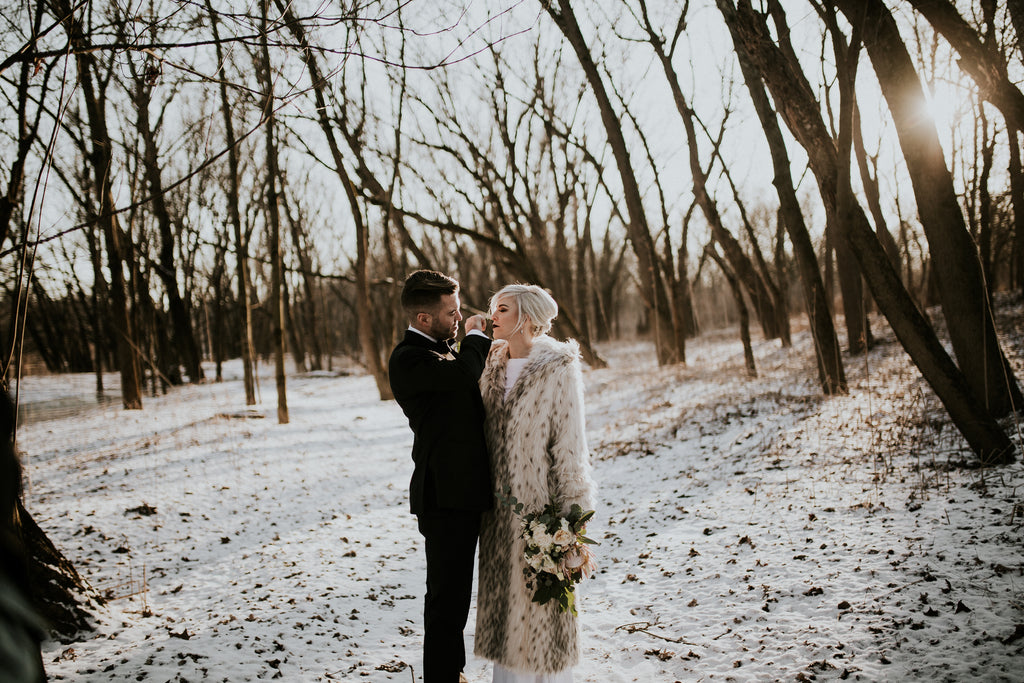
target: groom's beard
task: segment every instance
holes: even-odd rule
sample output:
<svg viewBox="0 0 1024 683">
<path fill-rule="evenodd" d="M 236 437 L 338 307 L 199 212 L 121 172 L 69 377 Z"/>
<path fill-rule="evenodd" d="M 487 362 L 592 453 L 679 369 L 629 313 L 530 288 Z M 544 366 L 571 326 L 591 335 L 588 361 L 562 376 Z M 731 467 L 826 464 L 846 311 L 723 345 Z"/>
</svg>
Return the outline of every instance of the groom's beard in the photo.
<svg viewBox="0 0 1024 683">
<path fill-rule="evenodd" d="M 449 325 L 438 324 L 436 320 L 435 323 L 432 327 L 430 333 L 431 336 L 440 341 L 447 341 L 455 338 L 457 330 L 457 324 L 454 330 Z"/>
</svg>

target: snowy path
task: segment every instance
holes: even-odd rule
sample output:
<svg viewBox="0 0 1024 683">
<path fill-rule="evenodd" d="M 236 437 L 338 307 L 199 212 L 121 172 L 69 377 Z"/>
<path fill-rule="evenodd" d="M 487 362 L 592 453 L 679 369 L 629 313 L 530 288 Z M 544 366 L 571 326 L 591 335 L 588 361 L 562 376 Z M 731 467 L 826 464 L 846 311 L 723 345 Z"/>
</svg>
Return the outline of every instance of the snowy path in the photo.
<svg viewBox="0 0 1024 683">
<path fill-rule="evenodd" d="M 585 654 L 575 680 L 582 682 L 826 680 L 1024 680 L 1024 616 L 1023 469 L 1019 464 L 988 474 L 942 466 L 965 458 L 953 433 L 931 427 L 934 409 L 899 351 L 889 346 L 871 352 L 868 368 L 850 365 L 851 396 L 826 400 L 805 380 L 814 369 L 804 334 L 791 350 L 758 344 L 759 380 L 743 378 L 739 343 L 707 337 L 688 344 L 689 367 L 658 370 L 646 345 L 610 347 L 611 368 L 587 373 L 588 427 L 601 499 L 592 534 L 600 541 L 601 572 L 580 589 Z M 115 584 L 145 575 L 146 593 L 109 602 L 96 633 L 72 644 L 48 643 L 44 658 L 53 680 L 94 681 L 411 680 L 410 664 L 418 674 L 423 563 L 420 539 L 405 505 L 411 435 L 397 405 L 376 400 L 373 381 L 364 377 L 297 376 L 289 379 L 290 425 L 280 426 L 265 383 L 262 419 L 229 417 L 246 408 L 238 381 L 183 388 L 168 396 L 148 399 L 141 414 L 105 407 L 77 418 L 29 425 L 19 435 L 32 480 L 27 505 L 92 585 L 122 594 L 134 591 Z M 490 681 L 487 663 L 473 658 L 466 670 L 472 682 Z M 28 378 L 22 400 L 46 394 L 45 379 Z"/>
</svg>

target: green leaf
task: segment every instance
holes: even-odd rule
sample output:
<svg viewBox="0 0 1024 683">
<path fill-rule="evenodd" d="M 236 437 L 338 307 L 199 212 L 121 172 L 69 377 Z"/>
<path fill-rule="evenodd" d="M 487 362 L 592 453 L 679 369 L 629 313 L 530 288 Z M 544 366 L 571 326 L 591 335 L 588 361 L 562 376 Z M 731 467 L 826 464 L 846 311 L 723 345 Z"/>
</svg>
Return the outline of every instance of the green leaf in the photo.
<svg viewBox="0 0 1024 683">
<path fill-rule="evenodd" d="M 578 616 L 575 604 L 575 595 L 571 588 L 563 596 L 563 601 L 560 606 L 562 612 L 570 611 L 573 616 Z"/>
</svg>

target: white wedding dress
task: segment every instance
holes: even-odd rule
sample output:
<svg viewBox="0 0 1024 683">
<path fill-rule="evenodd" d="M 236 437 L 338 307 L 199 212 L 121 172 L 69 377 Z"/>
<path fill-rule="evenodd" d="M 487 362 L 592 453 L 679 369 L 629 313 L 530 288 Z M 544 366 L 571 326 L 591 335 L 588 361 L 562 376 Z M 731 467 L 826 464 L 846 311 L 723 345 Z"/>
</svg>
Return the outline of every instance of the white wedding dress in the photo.
<svg viewBox="0 0 1024 683">
<path fill-rule="evenodd" d="M 556 673 L 546 674 L 512 672 L 495 662 L 494 667 L 492 683 L 573 683 L 572 669 L 570 668 Z"/>
<path fill-rule="evenodd" d="M 573 683 L 572 669 L 569 668 L 559 672 L 547 674 L 513 672 L 507 669 L 500 664 L 494 663 L 492 683 Z M 507 399 L 516 381 L 526 364 L 528 358 L 510 358 L 507 363 L 506 374 L 505 398 Z"/>
</svg>

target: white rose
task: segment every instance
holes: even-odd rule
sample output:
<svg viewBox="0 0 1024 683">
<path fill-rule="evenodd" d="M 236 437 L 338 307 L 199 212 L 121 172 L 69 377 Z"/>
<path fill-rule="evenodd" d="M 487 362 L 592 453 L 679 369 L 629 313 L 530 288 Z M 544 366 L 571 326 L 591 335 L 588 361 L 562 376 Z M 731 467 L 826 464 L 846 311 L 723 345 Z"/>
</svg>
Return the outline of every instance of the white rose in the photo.
<svg viewBox="0 0 1024 683">
<path fill-rule="evenodd" d="M 544 525 L 538 523 L 537 526 L 531 530 L 532 541 L 542 548 L 550 546 L 553 542 L 552 536 L 547 531 Z"/>
<path fill-rule="evenodd" d="M 552 542 L 564 548 L 572 544 L 575 540 L 575 536 L 568 530 L 564 528 L 560 528 L 552 535 Z"/>
</svg>

